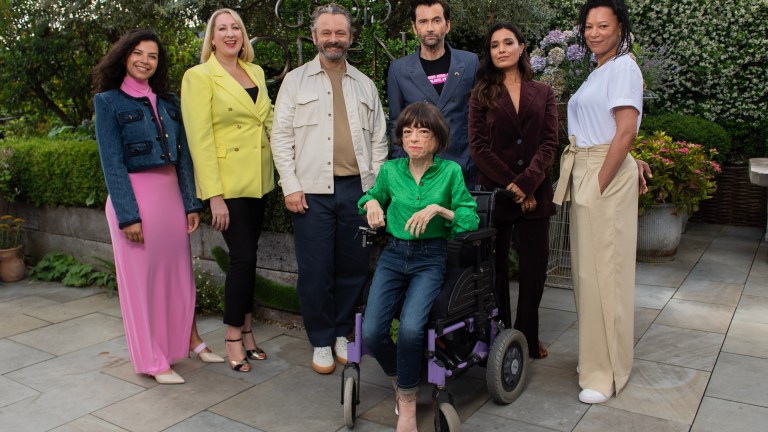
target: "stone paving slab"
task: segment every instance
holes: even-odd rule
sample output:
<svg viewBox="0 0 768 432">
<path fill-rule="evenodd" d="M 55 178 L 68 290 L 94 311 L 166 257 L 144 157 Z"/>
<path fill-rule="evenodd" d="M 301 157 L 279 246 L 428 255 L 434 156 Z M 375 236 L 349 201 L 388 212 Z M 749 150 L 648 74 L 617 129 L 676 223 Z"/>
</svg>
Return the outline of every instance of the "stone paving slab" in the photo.
<svg viewBox="0 0 768 432">
<path fill-rule="evenodd" d="M 95 313 L 74 319 L 40 328 L 10 337 L 11 340 L 57 355 L 69 353 L 122 335 L 124 331 L 122 320 L 99 313 Z"/>
<path fill-rule="evenodd" d="M 550 358 L 530 362 L 530 377 L 519 399 L 509 405 L 495 405 L 487 392 L 483 367 L 474 368 L 456 380 L 448 380 L 465 431 L 658 431 L 765 430 L 768 402 L 768 350 L 768 243 L 760 241 L 763 230 L 715 225 L 690 224 L 675 262 L 660 264 L 638 264 L 635 312 L 635 367 L 626 390 L 605 404 L 590 406 L 578 402 L 577 356 L 578 332 L 572 290 L 546 289 L 540 313 L 542 341 L 548 346 Z M 310 369 L 311 347 L 303 330 L 289 330 L 259 323 L 254 326 L 254 339 L 270 356 L 266 362 L 252 362 L 254 370 L 247 374 L 232 372 L 226 364 L 204 364 L 196 358 L 183 358 L 173 366 L 189 382 L 179 386 L 159 386 L 152 378 L 134 373 L 125 344 L 118 301 L 97 289 L 74 289 L 55 283 L 26 281 L 10 284 L 0 283 L 0 431 L 137 431 L 141 430 L 265 432 L 284 431 L 346 431 L 340 399 L 341 368 L 329 376 L 319 376 Z M 374 360 L 365 356 L 361 365 L 362 392 L 355 431 L 394 431 L 393 394 L 388 379 Z M 220 317 L 198 317 L 198 330 L 215 353 L 225 354 L 224 336 L 226 331 Z M 419 426 L 423 432 L 432 430 L 431 386 L 424 384 L 419 395 Z M 517 296 L 517 282 L 509 282 L 513 303 Z"/>
<path fill-rule="evenodd" d="M 635 360 L 633 370 L 627 385 L 619 396 L 608 401 L 603 405 L 636 413 L 687 424 L 692 424 L 710 376 L 709 372 L 641 360 Z"/>
<path fill-rule="evenodd" d="M 765 432 L 768 421 L 768 408 L 762 407 L 709 397 L 705 397 L 702 401 L 700 409 L 695 421 L 691 428 L 691 432 L 718 432 L 727 431 L 750 432 Z"/>
<path fill-rule="evenodd" d="M 759 358 L 727 353 L 721 353 L 712 374 L 712 378 L 706 392 L 706 396 L 714 397 L 768 408 L 768 359 Z"/>
</svg>

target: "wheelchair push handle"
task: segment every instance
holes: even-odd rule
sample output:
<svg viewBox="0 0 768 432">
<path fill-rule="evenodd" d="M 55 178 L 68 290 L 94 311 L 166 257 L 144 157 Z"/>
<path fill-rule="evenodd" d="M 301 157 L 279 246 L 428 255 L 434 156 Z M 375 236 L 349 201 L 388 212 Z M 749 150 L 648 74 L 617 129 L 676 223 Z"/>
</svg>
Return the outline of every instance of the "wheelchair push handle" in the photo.
<svg viewBox="0 0 768 432">
<path fill-rule="evenodd" d="M 373 239 L 381 233 L 376 229 L 371 228 L 363 226 L 359 226 L 356 234 L 355 238 L 361 238 L 362 247 L 366 247 L 373 244 Z"/>
</svg>

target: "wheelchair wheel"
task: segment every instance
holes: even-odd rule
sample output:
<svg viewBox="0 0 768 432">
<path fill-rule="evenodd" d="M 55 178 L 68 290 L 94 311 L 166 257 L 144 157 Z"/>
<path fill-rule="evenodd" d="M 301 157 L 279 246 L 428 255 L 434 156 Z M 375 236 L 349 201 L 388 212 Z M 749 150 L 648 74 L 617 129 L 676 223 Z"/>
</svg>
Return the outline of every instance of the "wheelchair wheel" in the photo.
<svg viewBox="0 0 768 432">
<path fill-rule="evenodd" d="M 343 406 L 344 412 L 345 425 L 350 429 L 354 428 L 356 413 L 356 384 L 353 377 L 347 377 L 345 381 L 343 394 L 344 402 Z"/>
<path fill-rule="evenodd" d="M 460 431 L 461 427 L 460 419 L 453 405 L 449 403 L 445 402 L 439 405 L 438 421 L 435 430 L 439 432 L 456 432 Z"/>
<path fill-rule="evenodd" d="M 489 355 L 486 371 L 486 378 L 488 389 L 496 403 L 503 404 L 508 404 L 512 402 L 521 394 L 526 380 L 527 368 L 526 362 L 528 355 L 527 343 L 525 337 L 521 332 L 511 329 L 506 329 L 499 334 L 492 345 Z"/>
</svg>

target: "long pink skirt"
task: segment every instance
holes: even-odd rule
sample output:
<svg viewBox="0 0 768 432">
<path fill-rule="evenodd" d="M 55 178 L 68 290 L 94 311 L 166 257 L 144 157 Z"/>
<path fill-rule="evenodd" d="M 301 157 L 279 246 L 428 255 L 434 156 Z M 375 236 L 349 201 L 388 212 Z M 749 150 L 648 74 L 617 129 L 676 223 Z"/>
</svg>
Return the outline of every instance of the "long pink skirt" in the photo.
<svg viewBox="0 0 768 432">
<path fill-rule="evenodd" d="M 136 372 L 152 375 L 167 370 L 173 362 L 187 356 L 189 351 L 189 342 L 195 304 L 195 289 L 192 268 L 189 236 L 187 232 L 187 221 L 178 184 L 175 167 L 167 166 L 128 175 L 139 207 L 144 239 L 144 244 L 128 241 L 121 230 L 110 197 L 106 204 L 106 214 L 110 230 L 116 266 L 119 296 L 127 343 L 132 363 Z"/>
</svg>

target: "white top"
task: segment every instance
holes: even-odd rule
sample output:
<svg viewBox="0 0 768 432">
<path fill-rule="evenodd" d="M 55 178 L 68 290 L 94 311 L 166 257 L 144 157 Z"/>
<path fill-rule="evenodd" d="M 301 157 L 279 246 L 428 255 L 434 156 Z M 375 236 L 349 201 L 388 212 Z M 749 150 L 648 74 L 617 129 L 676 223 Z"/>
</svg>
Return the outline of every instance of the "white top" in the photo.
<svg viewBox="0 0 768 432">
<path fill-rule="evenodd" d="M 568 134 L 576 136 L 576 147 L 588 147 L 600 144 L 610 144 L 616 132 L 616 125 L 613 110 L 618 107 L 630 106 L 635 108 L 638 112 L 637 126 L 639 130 L 642 113 L 643 79 L 641 71 L 635 61 L 628 55 L 623 55 L 606 63 L 592 72 L 587 79 L 570 99 L 568 105 Z"/>
</svg>

